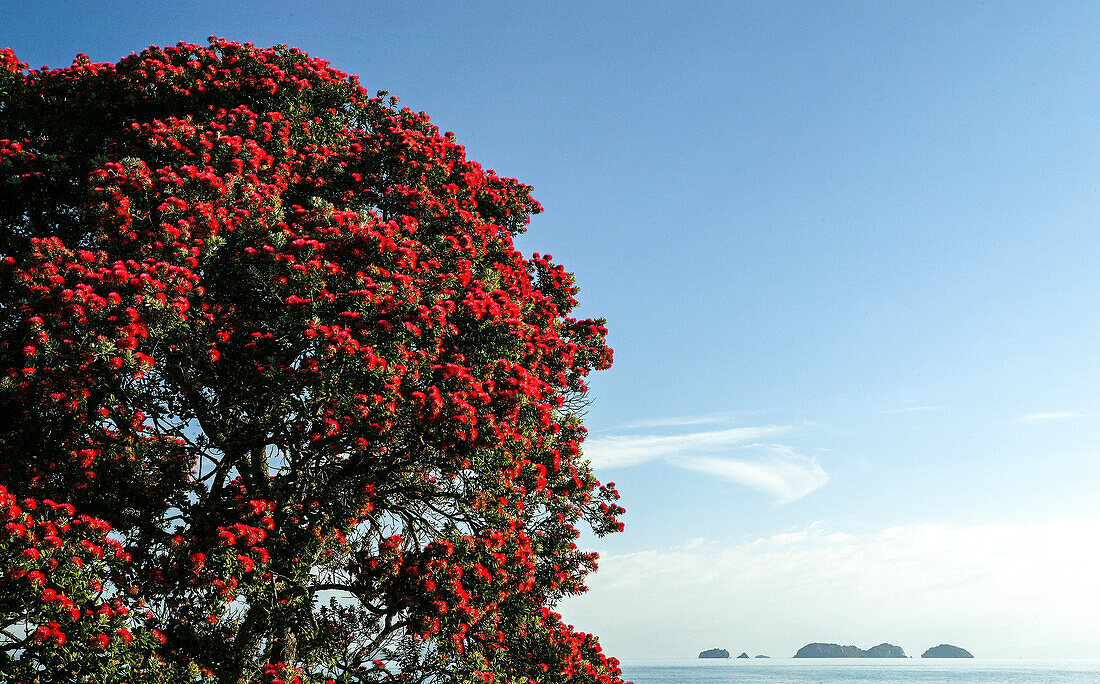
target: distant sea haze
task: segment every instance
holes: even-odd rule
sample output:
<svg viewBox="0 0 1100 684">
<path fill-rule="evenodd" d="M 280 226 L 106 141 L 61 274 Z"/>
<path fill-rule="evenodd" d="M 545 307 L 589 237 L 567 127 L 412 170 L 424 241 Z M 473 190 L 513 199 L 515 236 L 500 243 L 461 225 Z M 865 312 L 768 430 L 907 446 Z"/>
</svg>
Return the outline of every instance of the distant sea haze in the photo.
<svg viewBox="0 0 1100 684">
<path fill-rule="evenodd" d="M 995 660 L 956 658 L 843 658 L 829 659 L 807 658 L 694 658 L 673 659 L 631 659 L 622 661 L 623 679 L 638 684 L 829 684 L 854 681 L 881 684 L 1018 684 L 1079 684 L 1083 682 L 1100 682 L 1100 660 Z"/>
</svg>

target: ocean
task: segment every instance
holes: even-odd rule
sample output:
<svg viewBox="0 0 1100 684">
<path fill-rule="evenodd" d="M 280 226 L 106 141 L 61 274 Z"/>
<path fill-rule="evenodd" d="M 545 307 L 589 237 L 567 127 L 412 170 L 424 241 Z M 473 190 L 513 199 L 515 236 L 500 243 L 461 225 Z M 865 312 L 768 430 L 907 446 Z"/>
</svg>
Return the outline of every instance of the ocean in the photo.
<svg viewBox="0 0 1100 684">
<path fill-rule="evenodd" d="M 625 680 L 640 684 L 829 684 L 836 682 L 870 682 L 886 684 L 1052 684 L 1100 683 L 1100 660 L 996 660 L 974 659 L 806 659 L 776 658 L 772 659 L 634 659 L 621 662 Z"/>
</svg>

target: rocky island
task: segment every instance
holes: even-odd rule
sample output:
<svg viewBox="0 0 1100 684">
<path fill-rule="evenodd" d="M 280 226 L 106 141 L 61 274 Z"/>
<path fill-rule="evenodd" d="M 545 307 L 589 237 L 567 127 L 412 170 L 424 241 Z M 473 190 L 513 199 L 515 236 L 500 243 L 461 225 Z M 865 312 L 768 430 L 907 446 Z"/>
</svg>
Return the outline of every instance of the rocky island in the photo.
<svg viewBox="0 0 1100 684">
<path fill-rule="evenodd" d="M 740 658 L 748 659 L 749 657 L 747 653 L 746 652 L 742 652 L 737 658 L 742 659 Z"/>
<path fill-rule="evenodd" d="M 966 650 L 959 647 L 947 644 L 941 644 L 941 645 L 930 648 L 922 654 L 921 658 L 973 658 L 974 656 Z"/>
<path fill-rule="evenodd" d="M 724 649 L 714 648 L 700 652 L 698 658 L 730 658 L 730 652 Z"/>
<path fill-rule="evenodd" d="M 853 646 L 845 646 L 829 643 L 811 643 L 801 648 L 793 657 L 798 658 L 906 658 L 904 650 L 900 647 L 887 643 L 883 643 L 866 650 Z"/>
</svg>

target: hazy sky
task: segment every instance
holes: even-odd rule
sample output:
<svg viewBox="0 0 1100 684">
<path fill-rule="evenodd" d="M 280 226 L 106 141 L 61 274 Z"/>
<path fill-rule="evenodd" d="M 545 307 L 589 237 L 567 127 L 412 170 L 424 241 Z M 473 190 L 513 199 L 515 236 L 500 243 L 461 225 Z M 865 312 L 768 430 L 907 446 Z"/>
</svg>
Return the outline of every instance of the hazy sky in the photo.
<svg viewBox="0 0 1100 684">
<path fill-rule="evenodd" d="M 901 645 L 913 656 L 940 642 L 956 643 L 981 656 L 1100 656 L 1100 271 L 1100 5 L 1089 3 L 647 3 L 191 2 L 8 2 L 0 6 L 0 42 L 32 65 L 66 66 L 78 51 L 108 61 L 150 45 L 205 41 L 206 35 L 299 47 L 359 76 L 368 90 L 387 89 L 465 142 L 470 157 L 529 184 L 546 209 L 519 243 L 525 252 L 548 252 L 578 275 L 584 314 L 607 317 L 616 365 L 594 379 L 587 456 L 625 495 L 627 532 L 595 542 L 603 558 L 588 594 L 561 607 L 569 621 L 598 635 L 613 656 L 692 656 L 708 646 L 787 657 L 808 641 Z"/>
</svg>

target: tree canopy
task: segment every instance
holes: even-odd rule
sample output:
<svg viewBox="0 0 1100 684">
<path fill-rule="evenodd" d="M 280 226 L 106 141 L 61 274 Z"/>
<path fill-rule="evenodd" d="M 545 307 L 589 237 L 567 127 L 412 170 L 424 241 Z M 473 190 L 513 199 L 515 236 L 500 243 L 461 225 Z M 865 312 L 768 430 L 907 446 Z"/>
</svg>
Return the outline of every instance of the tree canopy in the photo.
<svg viewBox="0 0 1100 684">
<path fill-rule="evenodd" d="M 586 375 L 612 363 L 603 320 L 574 319 L 575 279 L 547 255 L 522 256 L 512 242 L 541 208 L 524 185 L 467 160 L 461 144 L 383 92 L 371 98 L 355 79 L 296 49 L 257 47 L 211 38 L 209 44 L 152 47 L 111 64 L 78 56 L 69 68 L 30 70 L 9 50 L 0 51 L 0 645 L 0 676 L 11 682 L 595 682 L 620 682 L 617 662 L 602 655 L 597 639 L 567 626 L 552 608 L 562 597 L 581 592 L 596 555 L 576 548 L 579 525 L 602 535 L 622 529 L 614 484 L 600 485 L 580 452 Z"/>
</svg>

